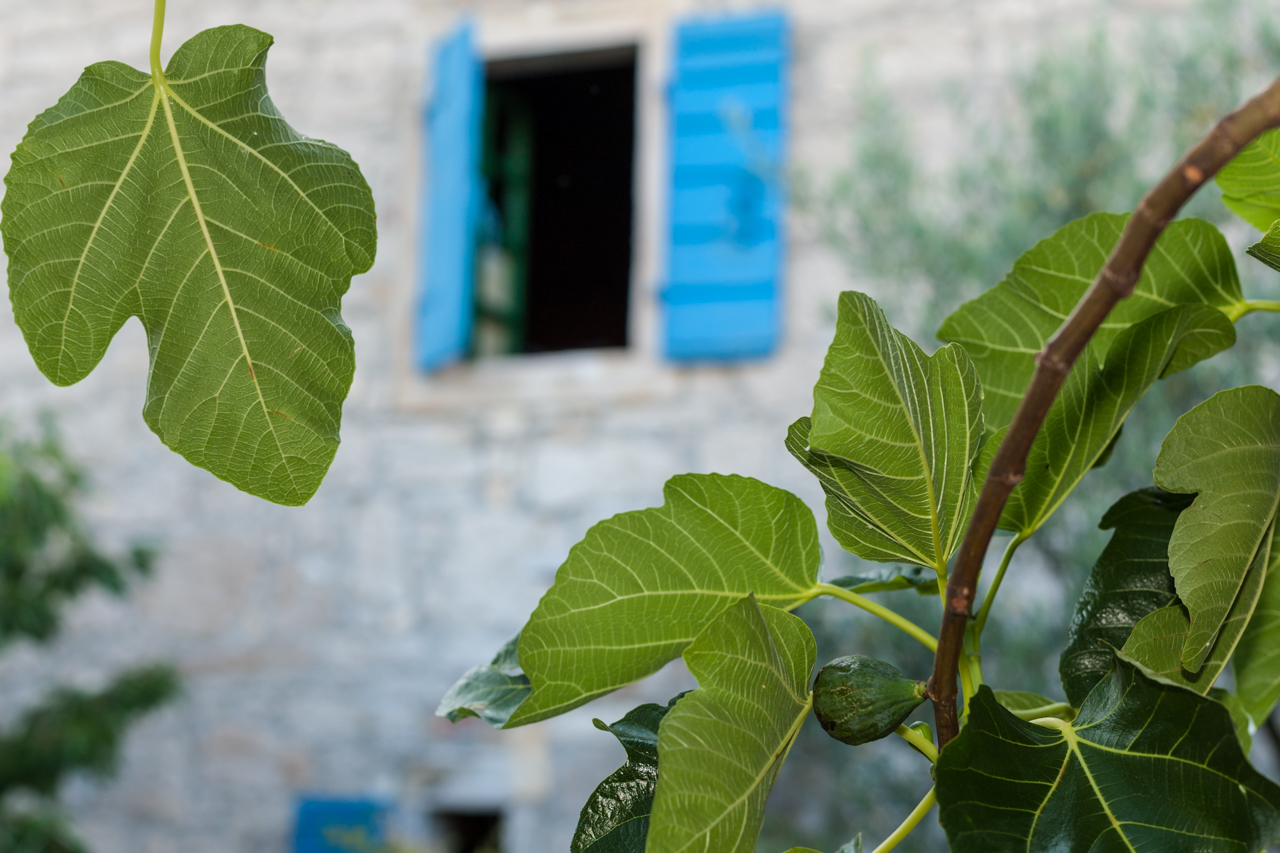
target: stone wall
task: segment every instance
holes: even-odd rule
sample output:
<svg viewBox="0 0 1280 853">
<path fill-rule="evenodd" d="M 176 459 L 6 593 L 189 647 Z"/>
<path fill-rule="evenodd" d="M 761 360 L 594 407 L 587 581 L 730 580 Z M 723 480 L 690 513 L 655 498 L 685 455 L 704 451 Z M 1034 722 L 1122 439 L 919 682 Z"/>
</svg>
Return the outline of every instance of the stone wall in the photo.
<svg viewBox="0 0 1280 853">
<path fill-rule="evenodd" d="M 44 408 L 57 413 L 71 449 L 92 471 L 94 487 L 87 509 L 100 536 L 115 548 L 142 537 L 163 549 L 158 574 L 124 602 L 94 597 L 74 607 L 65 636 L 50 650 L 21 646 L 0 656 L 1 712 L 10 716 L 55 681 L 94 685 L 123 665 L 156 658 L 176 660 L 187 680 L 183 699 L 135 728 L 117 781 L 73 783 L 65 797 L 95 853 L 269 853 L 286 850 L 296 793 L 380 794 L 400 801 L 399 827 L 425 842 L 424 814 L 442 808 L 503 808 L 509 853 L 565 851 L 580 804 L 623 755 L 611 737 L 592 728 L 591 716 L 614 720 L 639 701 L 664 701 L 688 681 L 676 670 L 549 723 L 499 735 L 473 720 L 453 727 L 431 715 L 443 691 L 465 669 L 486 659 L 529 615 L 569 548 L 592 523 L 613 513 L 658 504 L 664 480 L 684 471 L 741 472 L 793 490 L 820 509 L 819 489 L 781 447 L 787 423 L 808 411 L 838 291 L 858 286 L 801 215 L 794 217 L 787 275 L 786 339 L 766 362 L 730 368 L 670 366 L 655 355 L 653 299 L 660 273 L 661 152 L 666 40 L 673 22 L 685 15 L 749 6 L 710 0 L 361 0 L 230 0 L 214 4 L 171 0 L 165 54 L 204 27 L 243 21 L 276 35 L 267 75 L 278 107 L 301 132 L 338 142 L 354 154 L 373 187 L 379 210 L 380 242 L 376 267 L 354 283 L 343 310 L 357 340 L 358 372 L 345 412 L 342 447 L 325 486 L 305 508 L 272 507 L 238 492 L 167 451 L 141 422 L 147 351 L 138 323 L 129 323 L 94 374 L 74 388 L 55 389 L 36 372 L 7 309 L 0 312 L 0 413 L 20 426 Z M 637 344 L 626 353 L 568 353 L 457 367 L 438 377 L 417 376 L 408 359 L 417 257 L 413 238 L 421 206 L 420 127 L 428 46 L 466 12 L 477 17 L 486 51 L 496 55 L 623 38 L 641 42 L 641 211 L 635 276 Z M 949 77 L 998 76 L 1019 57 L 1070 27 L 1084 27 L 1088 0 L 794 0 L 793 166 L 819 179 L 843 162 L 859 72 L 874 57 L 886 83 L 915 106 L 916 130 L 936 140 L 938 157 L 954 157 L 944 83 Z M 114 58 L 145 68 L 151 8 L 144 0 L 0 0 L 0 148 L 11 150 L 30 118 L 57 99 L 90 61 Z M 893 319 L 910 329 L 913 320 L 901 294 L 881 291 Z M 1106 14 L 1125 15 L 1156 4 L 1112 2 Z"/>
</svg>

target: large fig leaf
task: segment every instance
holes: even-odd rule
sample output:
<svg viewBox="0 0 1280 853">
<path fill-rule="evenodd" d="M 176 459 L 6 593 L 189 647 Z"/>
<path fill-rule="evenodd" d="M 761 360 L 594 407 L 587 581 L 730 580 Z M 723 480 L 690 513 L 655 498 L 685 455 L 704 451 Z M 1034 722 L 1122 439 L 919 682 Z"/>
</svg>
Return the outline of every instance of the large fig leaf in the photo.
<svg viewBox="0 0 1280 853">
<path fill-rule="evenodd" d="M 341 407 L 353 377 L 355 348 L 338 311 L 352 276 L 370 268 L 376 247 L 375 217 L 372 194 L 350 155 L 334 146 L 302 136 L 286 123 L 266 92 L 264 64 L 272 37 L 246 26 L 204 30 L 181 47 L 158 78 L 113 61 L 91 65 L 67 94 L 33 121 L 11 158 L 1 223 L 14 314 L 38 368 L 57 385 L 75 384 L 95 368 L 115 333 L 131 315 L 140 318 L 149 340 L 150 363 L 144 419 L 163 442 L 192 462 L 246 491 L 283 504 L 304 504 L 317 489 L 339 445 Z"/>
<path fill-rule="evenodd" d="M 650 816 L 658 774 L 658 732 L 661 721 L 684 693 L 663 706 L 651 703 L 638 706 L 612 725 L 607 725 L 598 719 L 593 721 L 597 727 L 615 735 L 626 751 L 626 762 L 596 788 L 581 811 L 578 825 L 570 846 L 570 853 L 644 853 Z"/>
<path fill-rule="evenodd" d="M 1218 173 L 1216 180 L 1223 193 L 1222 198 L 1227 207 L 1260 230 L 1267 231 L 1280 216 L 1280 131 L 1272 130 L 1263 134 L 1248 145 Z"/>
<path fill-rule="evenodd" d="M 801 424 L 793 426 L 788 448 L 818 477 L 828 495 L 829 527 L 843 547 L 866 559 L 916 564 L 943 573 L 948 559 L 958 545 L 976 493 L 971 467 L 982 442 L 981 387 L 964 349 L 949 345 L 928 356 L 912 341 L 891 327 L 874 301 L 861 293 L 847 292 L 840 295 L 837 329 L 814 393 L 815 404 L 806 440 Z"/>
<path fill-rule="evenodd" d="M 575 545 L 521 634 L 518 659 L 532 682 L 532 694 L 512 715 L 507 726 L 517 726 L 554 716 L 648 675 L 676 657 L 719 615 L 754 592 L 759 601 L 789 609 L 815 596 L 820 555 L 816 523 L 810 510 L 796 496 L 747 477 L 712 475 L 675 476 L 664 487 L 664 506 L 617 515 L 592 527 L 582 542 Z"/>
<path fill-rule="evenodd" d="M 1273 530 L 1267 571 L 1258 603 L 1232 660 L 1238 698 L 1243 709 L 1257 725 L 1261 725 L 1270 715 L 1280 695 L 1280 539 Z"/>
<path fill-rule="evenodd" d="M 1156 485 L 1170 492 L 1198 495 L 1178 519 L 1169 544 L 1169 565 L 1179 597 L 1189 613 L 1190 630 L 1181 654 L 1182 666 L 1194 674 L 1207 658 L 1260 551 L 1266 551 L 1268 534 L 1280 505 L 1280 394 L 1259 386 L 1244 386 L 1219 393 L 1182 416 L 1163 442 L 1154 475 Z"/>
<path fill-rule="evenodd" d="M 1078 708 L 1093 688 L 1113 667 L 1113 649 L 1123 647 L 1138 620 L 1174 602 L 1176 596 L 1173 579 L 1168 570 L 1168 543 L 1179 513 L 1192 502 L 1190 497 L 1150 488 L 1130 493 L 1115 503 L 1104 515 L 1099 528 L 1116 530 L 1095 564 L 1078 601 L 1068 633 L 1068 643 L 1059 660 L 1059 674 L 1069 702 Z"/>
<path fill-rule="evenodd" d="M 941 325 L 939 339 L 961 343 L 970 355 L 981 379 L 984 394 L 983 411 L 988 430 L 1008 426 L 1035 370 L 1034 356 L 1059 328 L 1096 277 L 1123 230 L 1128 215 L 1098 213 L 1069 223 L 1025 253 L 1000 284 L 960 307 Z M 1116 306 L 1093 338 L 1099 353 L 1105 353 L 1120 332 L 1143 319 L 1179 304 L 1204 304 L 1227 311 L 1241 308 L 1243 301 L 1234 261 L 1226 241 L 1212 224 L 1192 219 L 1173 222 L 1156 243 L 1133 295 Z M 1191 366 L 1195 359 L 1179 354 L 1166 369 L 1166 374 Z"/>
<path fill-rule="evenodd" d="M 968 723 L 942 752 L 936 768 L 940 819 L 954 853 L 1099 853 L 1103 851 L 1160 851 L 1164 853 L 1248 853 L 1280 840 L 1280 787 L 1256 772 L 1243 755 L 1229 711 L 1218 703 L 1177 686 L 1152 680 L 1121 659 L 1113 672 L 1090 693 L 1074 722 L 1055 720 L 1050 727 L 1024 722 L 1000 706 L 988 687 L 981 687 L 971 703 Z"/>
<path fill-rule="evenodd" d="M 501 728 L 530 692 L 530 681 L 520 670 L 517 654 L 519 636 L 518 632 L 502 647 L 489 664 L 475 666 L 469 670 L 450 688 L 437 707 L 435 714 L 456 722 L 466 717 L 480 717 L 494 727 Z"/>
<path fill-rule="evenodd" d="M 1071 371 L 1028 455 L 1024 480 L 1012 491 L 999 525 L 1028 537 L 1047 521 L 1081 480 L 1109 453 L 1129 413 L 1155 381 L 1163 376 L 1175 358 L 1198 360 L 1233 345 L 1236 333 L 1230 320 L 1217 308 L 1201 305 L 1183 305 L 1155 314 L 1130 326 L 1114 338 L 1103 360 L 1099 345 L 1089 345 Z"/>
<path fill-rule="evenodd" d="M 753 853 L 772 784 L 812 704 L 809 683 L 816 657 L 814 637 L 801 619 L 775 608 L 759 605 L 751 596 L 725 611 L 685 650 L 684 659 L 700 688 L 686 695 L 662 721 L 659 733 L 660 773 L 651 816 L 647 853 L 701 850 L 722 853 Z"/>
</svg>

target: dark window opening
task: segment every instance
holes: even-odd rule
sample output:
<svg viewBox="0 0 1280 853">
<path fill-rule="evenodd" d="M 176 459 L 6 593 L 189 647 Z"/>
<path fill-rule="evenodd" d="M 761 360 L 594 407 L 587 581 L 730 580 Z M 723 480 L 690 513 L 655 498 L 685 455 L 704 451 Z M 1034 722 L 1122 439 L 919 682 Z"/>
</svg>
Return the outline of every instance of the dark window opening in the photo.
<svg viewBox="0 0 1280 853">
<path fill-rule="evenodd" d="M 472 349 L 477 356 L 626 346 L 632 242 L 632 200 L 636 54 L 630 48 L 492 62 L 487 65 L 482 169 L 489 187 L 477 262 L 475 322 Z"/>
<path fill-rule="evenodd" d="M 434 816 L 437 827 L 444 843 L 444 850 L 448 853 L 501 853 L 501 814 L 497 812 L 438 812 Z"/>
</svg>

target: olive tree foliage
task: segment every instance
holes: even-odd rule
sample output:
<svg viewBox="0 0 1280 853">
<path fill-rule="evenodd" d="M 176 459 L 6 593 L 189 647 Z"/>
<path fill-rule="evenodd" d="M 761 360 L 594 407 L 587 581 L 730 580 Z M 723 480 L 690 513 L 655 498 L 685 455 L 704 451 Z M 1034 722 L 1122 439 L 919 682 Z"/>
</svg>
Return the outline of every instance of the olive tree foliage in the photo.
<svg viewBox="0 0 1280 853">
<path fill-rule="evenodd" d="M 1241 316 L 1280 311 L 1280 304 L 1244 295 L 1231 248 L 1212 222 L 1174 217 L 1196 190 L 1216 175 L 1228 208 L 1264 233 L 1248 253 L 1272 269 L 1280 268 L 1280 81 L 1215 126 L 1147 194 L 1132 215 L 1089 213 L 1030 245 L 998 284 L 956 308 L 939 328 L 945 345 L 930 353 L 897 329 L 870 296 L 841 295 L 834 338 L 814 390 L 814 403 L 779 440 L 825 491 L 828 529 L 843 548 L 881 569 L 823 579 L 816 516 L 796 496 L 748 477 L 679 475 L 666 484 L 662 506 L 622 513 L 588 530 L 519 635 L 453 686 L 438 711 L 453 720 L 475 715 L 503 729 L 543 721 L 637 681 L 681 657 L 699 685 L 664 705 L 643 705 L 603 728 L 619 740 L 628 758 L 585 803 L 572 853 L 753 851 L 778 769 L 812 715 L 843 749 L 898 735 L 936 785 L 876 849 L 890 850 L 935 808 L 953 851 L 1254 850 L 1280 840 L 1280 789 L 1247 762 L 1248 733 L 1280 699 L 1280 540 L 1280 393 L 1255 385 L 1226 390 L 1185 413 L 1164 439 L 1151 484 L 1118 500 L 1101 522 L 1114 532 L 1077 607 L 1061 666 L 1065 703 L 985 681 L 980 642 L 1017 553 L 1111 454 L 1126 419 L 1154 384 L 1232 348 Z M 242 26 L 201 32 L 160 65 L 163 2 L 158 2 L 149 73 L 101 62 L 30 126 L 6 179 L 3 232 L 14 311 L 38 366 L 56 383 L 73 383 L 92 369 L 121 322 L 138 315 L 150 338 L 147 422 L 175 451 L 245 490 L 282 503 L 303 503 L 315 490 L 336 449 L 340 408 L 353 370 L 351 338 L 337 311 L 351 277 L 372 264 L 375 241 L 372 196 L 348 154 L 295 132 L 269 102 L 263 70 L 270 37 Z M 792 610 L 818 597 L 833 597 L 875 615 L 934 655 L 933 671 L 904 673 L 891 663 L 853 653 L 818 666 L 813 632 Z M 941 626 L 936 636 L 876 598 L 898 588 L 938 597 Z M 997 529 L 1011 534 L 983 602 L 974 606 L 983 559 Z M 932 703 L 936 727 L 905 721 L 926 700 Z M 1234 694 L 1215 686 L 1226 666 L 1234 668 Z"/>
</svg>

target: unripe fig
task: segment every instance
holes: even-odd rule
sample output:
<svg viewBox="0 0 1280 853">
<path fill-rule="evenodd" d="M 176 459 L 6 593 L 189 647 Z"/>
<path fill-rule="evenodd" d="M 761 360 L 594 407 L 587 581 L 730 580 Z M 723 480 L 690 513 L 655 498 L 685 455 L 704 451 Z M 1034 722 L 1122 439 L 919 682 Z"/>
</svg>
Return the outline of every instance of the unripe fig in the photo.
<svg viewBox="0 0 1280 853">
<path fill-rule="evenodd" d="M 829 735 L 845 744 L 858 745 L 880 739 L 894 732 L 910 713 L 924 701 L 925 683 L 911 680 L 890 664 L 866 656 L 854 655 L 836 658 L 820 670 L 814 684 L 814 713 Z"/>
</svg>

